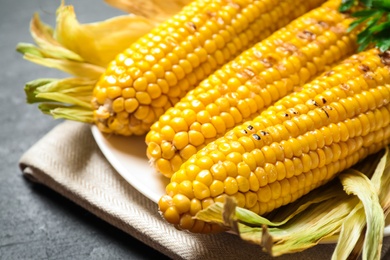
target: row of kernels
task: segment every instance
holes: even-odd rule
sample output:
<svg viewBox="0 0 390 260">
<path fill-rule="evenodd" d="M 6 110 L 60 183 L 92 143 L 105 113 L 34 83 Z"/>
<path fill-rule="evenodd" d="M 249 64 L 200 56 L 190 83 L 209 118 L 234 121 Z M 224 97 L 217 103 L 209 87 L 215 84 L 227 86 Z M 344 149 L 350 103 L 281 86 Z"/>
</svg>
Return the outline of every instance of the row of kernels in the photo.
<svg viewBox="0 0 390 260">
<path fill-rule="evenodd" d="M 295 200 L 308 192 L 323 183 L 324 179 L 329 179 L 333 178 L 334 174 L 350 166 L 355 163 L 361 158 L 367 154 L 367 152 L 360 148 L 358 153 L 354 153 L 344 159 L 338 160 L 320 168 L 316 168 L 313 172 L 288 179 L 285 179 L 279 183 L 278 181 L 271 185 L 265 186 L 257 191 L 257 202 L 253 193 L 249 192 L 244 194 L 240 193 L 232 194 L 237 200 L 239 206 L 245 206 L 257 213 L 262 214 L 270 211 L 280 206 L 291 202 Z M 206 199 L 203 206 L 200 200 L 192 199 L 190 206 L 193 209 L 192 214 L 193 215 L 201 209 L 208 206 L 213 202 Z M 188 198 L 178 197 L 174 199 L 178 201 L 178 207 L 180 211 L 184 208 L 188 209 Z M 180 205 L 184 200 L 186 205 Z M 292 195 L 285 195 L 289 192 Z"/>
<path fill-rule="evenodd" d="M 319 148 L 306 154 L 299 153 L 299 157 L 294 157 L 290 159 L 286 159 L 273 163 L 268 163 L 267 157 L 266 155 L 259 166 L 264 166 L 257 169 L 254 172 L 257 177 L 260 186 L 264 186 L 277 180 L 281 180 L 287 177 L 291 177 L 291 174 L 295 175 L 299 175 L 304 172 L 323 166 L 344 157 L 349 153 L 353 152 L 361 146 L 355 142 L 352 138 L 347 144 L 339 143 L 341 144 L 333 144 L 329 147 Z M 256 156 L 260 156 L 258 152 Z"/>
<path fill-rule="evenodd" d="M 339 172 L 357 162 L 363 156 L 359 155 L 364 153 L 353 153 L 347 157 L 315 169 L 312 171 L 296 176 L 291 177 L 280 182 L 280 190 L 278 185 L 274 185 L 272 192 L 269 184 L 259 189 L 258 194 L 261 211 L 255 213 L 262 214 L 267 213 L 280 206 L 290 203 L 294 201 L 315 188 L 321 185 L 326 181 L 334 177 L 335 173 Z M 283 181 L 287 181 L 289 184 L 281 185 Z M 278 201 L 283 201 L 281 205 L 274 205 L 278 203 Z M 272 197 L 280 194 L 280 196 L 276 198 Z M 363 150 L 360 148 L 359 152 Z"/>
</svg>

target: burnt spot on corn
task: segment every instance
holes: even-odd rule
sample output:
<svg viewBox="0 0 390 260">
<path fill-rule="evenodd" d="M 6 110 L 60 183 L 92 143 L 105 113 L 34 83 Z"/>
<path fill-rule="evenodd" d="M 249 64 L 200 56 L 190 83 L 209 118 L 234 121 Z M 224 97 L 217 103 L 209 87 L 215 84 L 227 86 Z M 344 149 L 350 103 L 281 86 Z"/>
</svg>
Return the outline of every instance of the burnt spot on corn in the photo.
<svg viewBox="0 0 390 260">
<path fill-rule="evenodd" d="M 258 134 L 254 134 L 252 135 L 255 140 L 261 140 L 261 138 Z"/>
<path fill-rule="evenodd" d="M 270 56 L 267 57 L 260 60 L 260 61 L 264 66 L 268 68 L 273 66 L 273 65 L 277 63 L 277 61 L 274 57 Z"/>
<path fill-rule="evenodd" d="M 306 17 L 308 18 L 303 19 L 303 23 L 307 24 L 308 25 L 316 24 L 318 21 L 317 19 L 310 17 Z"/>
<path fill-rule="evenodd" d="M 295 44 L 287 42 L 284 42 L 283 45 L 283 47 L 287 50 L 291 52 L 295 52 L 299 51 L 299 49 Z"/>
<path fill-rule="evenodd" d="M 247 129 L 252 131 L 254 127 L 252 125 L 248 125 Z"/>
<path fill-rule="evenodd" d="M 269 132 L 261 130 L 260 133 L 264 136 L 269 135 Z"/>
<path fill-rule="evenodd" d="M 222 17 L 218 17 L 217 19 L 217 23 L 220 25 L 225 25 L 225 22 Z"/>
<path fill-rule="evenodd" d="M 288 111 L 292 114 L 294 115 L 298 115 L 298 110 L 297 112 L 294 108 L 290 108 Z"/>
<path fill-rule="evenodd" d="M 323 96 L 322 99 L 321 99 L 324 105 L 325 104 L 327 103 L 327 101 Z"/>
<path fill-rule="evenodd" d="M 248 67 L 243 70 L 243 74 L 250 78 L 254 77 L 255 75 L 254 71 L 250 68 Z"/>
<path fill-rule="evenodd" d="M 384 52 L 383 52 L 379 54 L 379 56 L 381 59 L 381 61 L 384 65 L 389 66 L 390 66 L 390 52 L 389 50 Z"/>
<path fill-rule="evenodd" d="M 243 68 L 241 64 L 235 61 L 232 61 L 231 65 L 232 69 L 233 69 L 238 72 L 241 73 L 242 73 Z"/>
<path fill-rule="evenodd" d="M 324 76 L 328 77 L 333 75 L 335 72 L 332 70 L 330 70 L 326 72 L 325 71 Z"/>
<path fill-rule="evenodd" d="M 369 66 L 368 66 L 364 64 L 360 64 L 358 67 L 361 71 L 366 72 L 370 71 L 370 70 Z"/>
<path fill-rule="evenodd" d="M 318 21 L 317 24 L 324 28 L 329 28 L 329 24 L 327 22 L 323 21 Z"/>
<path fill-rule="evenodd" d="M 325 108 L 322 107 L 321 109 L 326 115 L 328 119 L 330 117 L 328 113 Z"/>
<path fill-rule="evenodd" d="M 278 38 L 279 39 L 275 39 L 274 42 L 274 44 L 279 46 L 283 44 L 285 42 L 283 40 Z"/>
<path fill-rule="evenodd" d="M 316 36 L 316 34 L 312 32 L 311 32 L 308 30 L 304 30 L 300 32 L 297 35 L 297 37 L 304 40 L 308 40 L 310 41 L 315 40 Z"/>
<path fill-rule="evenodd" d="M 367 79 L 372 80 L 376 77 L 375 76 L 374 72 L 370 71 L 368 71 L 362 75 Z"/>
<path fill-rule="evenodd" d="M 310 99 L 308 102 L 308 103 L 317 107 L 319 107 L 319 105 L 314 99 Z"/>
<path fill-rule="evenodd" d="M 244 134 L 247 134 L 247 132 L 244 128 L 241 132 Z"/>
<path fill-rule="evenodd" d="M 349 91 L 350 90 L 350 86 L 349 85 L 345 83 L 341 83 L 340 86 L 340 87 L 342 90 Z"/>
<path fill-rule="evenodd" d="M 208 18 L 211 18 L 216 17 L 216 13 L 211 11 L 206 11 L 206 14 Z"/>
<path fill-rule="evenodd" d="M 345 33 L 347 28 L 348 27 L 338 24 L 334 26 L 332 26 L 330 27 L 330 31 L 334 32 L 336 34 L 341 35 Z"/>
<path fill-rule="evenodd" d="M 256 49 L 256 50 L 253 51 L 254 56 L 258 59 L 261 59 L 263 57 L 263 53 L 260 51 Z"/>
<path fill-rule="evenodd" d="M 231 0 L 227 0 L 228 4 L 229 5 L 236 9 L 238 9 L 238 10 L 242 8 L 240 4 L 235 2 L 236 1 Z"/>
<path fill-rule="evenodd" d="M 276 48 L 276 52 L 284 53 L 285 55 L 300 54 L 299 50 L 296 45 L 292 44 L 294 43 L 282 42 L 278 42 L 277 45 L 280 45 Z"/>
<path fill-rule="evenodd" d="M 174 37 L 169 36 L 168 35 L 165 39 L 166 42 L 173 47 L 176 47 L 178 44 Z"/>
<path fill-rule="evenodd" d="M 325 113 L 326 114 L 329 119 L 330 117 L 329 111 L 333 111 L 335 109 L 332 107 L 333 106 L 327 105 L 322 108 Z"/>
<path fill-rule="evenodd" d="M 256 75 L 253 70 L 249 67 L 245 68 L 243 68 L 240 66 L 235 66 L 233 67 L 237 72 L 237 73 L 241 75 L 243 78 L 250 79 L 254 78 Z M 233 63 L 232 64 L 233 66 Z"/>
<path fill-rule="evenodd" d="M 186 25 L 191 31 L 196 31 L 197 29 L 197 27 L 195 23 L 191 22 L 187 22 Z"/>
</svg>

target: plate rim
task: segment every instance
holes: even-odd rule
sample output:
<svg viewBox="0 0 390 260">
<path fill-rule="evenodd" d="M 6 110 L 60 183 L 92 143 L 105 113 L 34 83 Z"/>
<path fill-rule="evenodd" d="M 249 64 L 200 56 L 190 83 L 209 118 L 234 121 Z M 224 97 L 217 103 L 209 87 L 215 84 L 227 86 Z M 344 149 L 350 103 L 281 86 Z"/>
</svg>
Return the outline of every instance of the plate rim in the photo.
<svg viewBox="0 0 390 260">
<path fill-rule="evenodd" d="M 108 142 L 107 137 L 99 130 L 97 126 L 93 125 L 91 128 L 93 137 L 97 144 L 100 150 L 104 156 L 110 164 L 117 172 L 120 176 L 124 178 L 131 186 L 146 197 L 153 202 L 157 204 L 160 196 L 155 193 L 152 194 L 144 191 L 148 189 L 142 188 L 146 186 L 144 183 L 140 182 L 135 178 L 129 178 L 129 175 L 125 173 L 127 171 L 125 167 L 121 162 L 121 161 L 117 159 L 110 149 L 110 148 L 106 146 L 104 140 Z"/>
</svg>

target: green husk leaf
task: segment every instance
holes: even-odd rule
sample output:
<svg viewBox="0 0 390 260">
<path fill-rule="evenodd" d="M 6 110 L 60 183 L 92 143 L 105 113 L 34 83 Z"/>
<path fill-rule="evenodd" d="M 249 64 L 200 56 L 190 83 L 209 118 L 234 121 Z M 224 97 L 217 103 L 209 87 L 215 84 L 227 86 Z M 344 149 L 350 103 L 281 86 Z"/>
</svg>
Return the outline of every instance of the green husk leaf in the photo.
<svg viewBox="0 0 390 260">
<path fill-rule="evenodd" d="M 351 14 L 351 16 L 356 17 L 362 18 L 366 18 L 366 19 L 373 16 L 378 13 L 378 10 L 374 9 L 366 9 L 358 11 L 357 11 Z"/>
<path fill-rule="evenodd" d="M 39 109 L 44 113 L 50 115 L 55 119 L 64 119 L 86 123 L 93 123 L 93 113 L 92 111 L 87 109 L 77 108 L 62 106 L 54 104 L 46 103 L 44 103 L 39 105 Z"/>
<path fill-rule="evenodd" d="M 386 21 L 388 22 L 384 22 L 380 24 L 376 24 L 378 25 L 373 26 L 369 29 L 371 33 L 377 33 L 387 29 L 390 27 L 390 21 Z"/>
<path fill-rule="evenodd" d="M 39 79 L 28 82 L 25 87 L 25 91 L 28 103 L 40 103 L 39 108 L 43 113 L 52 115 L 55 118 L 59 118 L 70 119 L 87 123 L 91 123 L 93 117 L 91 101 L 92 97 L 92 92 L 96 81 L 83 78 L 77 78 L 55 79 L 48 78 L 46 79 Z"/>
<path fill-rule="evenodd" d="M 361 18 L 360 18 L 350 23 L 350 24 L 347 30 L 349 32 L 353 31 L 355 29 L 368 19 L 370 18 L 368 17 L 363 17 Z"/>
<path fill-rule="evenodd" d="M 340 6 L 340 10 L 349 11 L 355 3 L 360 2 L 364 9 L 360 8 L 357 8 L 357 11 L 352 12 L 351 16 L 358 18 L 349 25 L 348 31 L 351 31 L 360 26 L 364 28 L 358 35 L 357 41 L 359 46 L 358 51 L 362 51 L 372 44 L 379 48 L 382 52 L 388 50 L 390 47 L 390 39 L 389 35 L 390 31 L 390 1 L 386 0 L 362 0 L 358 1 L 354 1 L 345 3 L 343 0 Z"/>
<path fill-rule="evenodd" d="M 373 0 L 360 0 L 367 8 L 371 8 L 372 6 Z"/>
<path fill-rule="evenodd" d="M 375 8 L 383 9 L 389 11 L 390 11 L 390 1 L 386 0 L 372 0 L 372 7 Z"/>
<path fill-rule="evenodd" d="M 390 48 L 390 36 L 389 38 L 390 32 L 390 27 L 385 29 L 384 30 L 377 33 L 373 36 L 373 42 L 375 42 L 377 47 L 379 48 L 381 52 L 384 52 Z"/>
<path fill-rule="evenodd" d="M 16 51 L 17 51 L 23 54 L 29 53 L 34 56 L 41 57 L 43 58 L 44 56 L 41 51 L 38 47 L 32 44 L 28 43 L 19 43 L 18 45 L 17 43 Z"/>
<path fill-rule="evenodd" d="M 341 4 L 339 8 L 340 13 L 341 12 L 345 12 L 351 9 L 355 2 L 355 0 L 342 0 Z"/>
</svg>

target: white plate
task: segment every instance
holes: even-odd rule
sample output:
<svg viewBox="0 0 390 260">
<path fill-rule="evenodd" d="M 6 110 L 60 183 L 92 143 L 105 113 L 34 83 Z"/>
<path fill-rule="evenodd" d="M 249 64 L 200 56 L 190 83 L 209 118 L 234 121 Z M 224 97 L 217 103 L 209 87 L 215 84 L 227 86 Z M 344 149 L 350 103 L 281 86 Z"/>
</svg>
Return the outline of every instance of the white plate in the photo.
<svg viewBox="0 0 390 260">
<path fill-rule="evenodd" d="M 146 146 L 144 136 L 139 136 L 125 137 L 114 135 L 107 135 L 100 132 L 96 126 L 92 126 L 92 133 L 99 147 L 106 158 L 119 174 L 136 189 L 141 193 L 154 202 L 157 203 L 160 197 L 165 194 L 165 188 L 169 181 L 151 167 L 146 156 Z M 384 232 L 385 236 L 390 236 L 390 216 L 386 219 L 388 224 L 385 228 Z M 324 241 L 324 243 L 334 243 L 338 240 L 332 238 L 332 239 Z"/>
<path fill-rule="evenodd" d="M 150 165 L 146 156 L 146 150 L 145 137 L 141 136 L 121 137 L 123 136 L 102 134 L 96 126 L 92 126 L 92 133 L 97 144 L 104 155 L 109 162 L 122 177 L 141 193 L 154 202 L 157 203 L 161 196 L 165 194 L 165 188 L 169 181 L 169 180 L 153 169 Z"/>
</svg>

